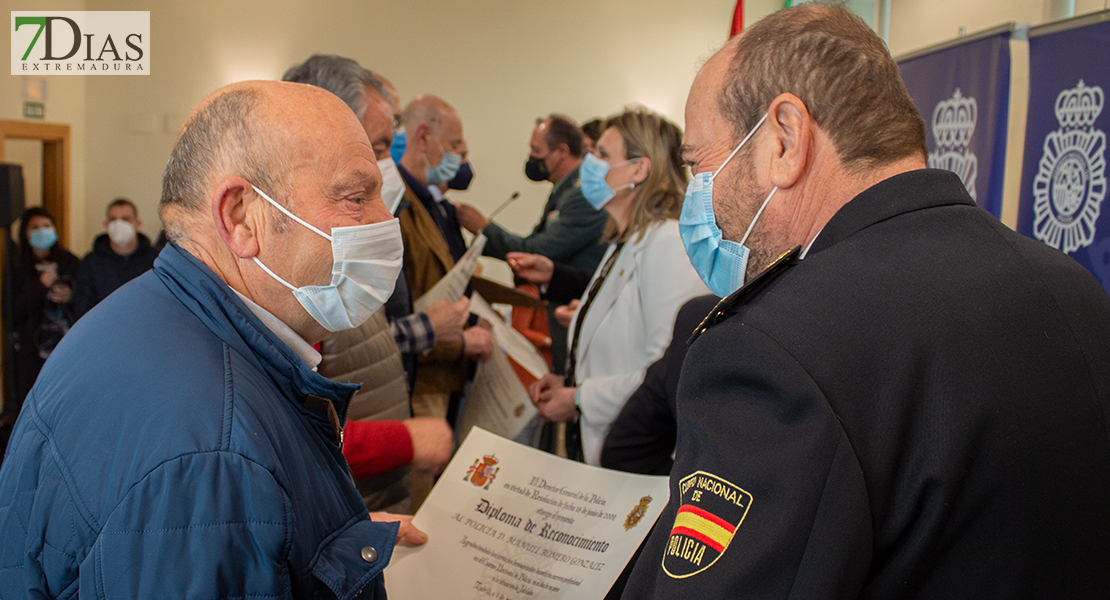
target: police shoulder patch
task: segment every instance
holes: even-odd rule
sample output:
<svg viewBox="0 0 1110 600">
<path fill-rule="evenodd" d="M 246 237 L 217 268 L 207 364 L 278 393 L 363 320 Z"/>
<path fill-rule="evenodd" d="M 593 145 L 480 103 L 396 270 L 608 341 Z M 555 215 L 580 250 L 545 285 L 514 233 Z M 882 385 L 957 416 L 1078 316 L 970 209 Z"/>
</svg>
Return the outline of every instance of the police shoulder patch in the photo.
<svg viewBox="0 0 1110 600">
<path fill-rule="evenodd" d="M 752 495 L 727 480 L 703 471 L 697 471 L 679 481 L 680 497 L 674 523 L 664 553 L 662 564 L 665 573 L 675 579 L 687 578 L 702 572 L 714 564 L 727 549 L 736 531 L 743 521 L 753 500 Z"/>
</svg>

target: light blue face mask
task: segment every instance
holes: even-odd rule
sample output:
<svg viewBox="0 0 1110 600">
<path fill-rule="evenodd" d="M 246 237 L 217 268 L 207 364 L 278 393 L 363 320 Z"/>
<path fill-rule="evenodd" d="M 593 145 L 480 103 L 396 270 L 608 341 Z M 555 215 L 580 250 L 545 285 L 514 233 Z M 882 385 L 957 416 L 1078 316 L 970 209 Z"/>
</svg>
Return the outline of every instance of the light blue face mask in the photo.
<svg viewBox="0 0 1110 600">
<path fill-rule="evenodd" d="M 436 185 L 440 183 L 451 181 L 459 171 L 462 163 L 462 159 L 461 155 L 445 151 L 437 136 L 436 138 L 437 144 L 440 148 L 442 153 L 440 163 L 433 167 L 429 164 L 426 168 L 426 185 Z M 425 162 L 428 163 L 427 156 L 425 153 Z"/>
<path fill-rule="evenodd" d="M 582 193 L 588 202 L 597 210 L 601 210 L 615 195 L 617 191 L 627 188 L 631 189 L 635 187 L 635 181 L 614 190 L 607 184 L 606 175 L 610 169 L 639 161 L 640 157 L 612 165 L 592 154 L 586 154 L 580 168 L 580 184 Z"/>
<path fill-rule="evenodd" d="M 45 227 L 30 231 L 28 235 L 28 241 L 32 248 L 42 251 L 47 250 L 54 246 L 57 241 L 57 234 L 55 228 L 51 227 Z"/>
<path fill-rule="evenodd" d="M 370 318 L 392 294 L 397 277 L 402 267 L 403 245 L 398 219 L 394 218 L 379 223 L 332 228 L 329 235 L 295 215 L 256 187 L 252 186 L 259 195 L 286 215 L 308 229 L 330 241 L 332 250 L 332 279 L 328 285 L 294 286 L 275 273 L 256 257 L 252 260 L 273 278 L 291 290 L 294 296 L 309 315 L 327 330 L 334 332 L 355 328 Z"/>
<path fill-rule="evenodd" d="M 679 221 L 680 233 L 687 253 L 693 266 L 703 281 L 715 295 L 723 298 L 733 293 L 744 283 L 746 267 L 750 251 L 744 244 L 769 201 L 778 188 L 774 187 L 761 205 L 739 243 L 722 239 L 722 234 L 716 222 L 712 204 L 713 180 L 767 119 L 766 113 L 716 171 L 697 173 L 687 189 Z"/>
<path fill-rule="evenodd" d="M 405 151 L 407 146 L 407 138 L 405 130 L 403 128 L 399 128 L 395 130 L 390 150 L 391 159 L 398 164 Z"/>
</svg>

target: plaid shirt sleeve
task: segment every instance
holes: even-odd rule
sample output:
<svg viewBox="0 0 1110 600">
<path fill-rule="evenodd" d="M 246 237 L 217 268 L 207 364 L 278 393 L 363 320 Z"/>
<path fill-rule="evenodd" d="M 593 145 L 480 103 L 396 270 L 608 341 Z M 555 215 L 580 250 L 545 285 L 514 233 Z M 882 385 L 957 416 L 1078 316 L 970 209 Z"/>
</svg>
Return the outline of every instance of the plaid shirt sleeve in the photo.
<svg viewBox="0 0 1110 600">
<path fill-rule="evenodd" d="M 395 340 L 401 353 L 415 353 L 422 352 L 432 349 L 435 345 L 435 331 L 430 319 L 425 312 L 421 312 L 396 319 L 391 323 Z"/>
</svg>

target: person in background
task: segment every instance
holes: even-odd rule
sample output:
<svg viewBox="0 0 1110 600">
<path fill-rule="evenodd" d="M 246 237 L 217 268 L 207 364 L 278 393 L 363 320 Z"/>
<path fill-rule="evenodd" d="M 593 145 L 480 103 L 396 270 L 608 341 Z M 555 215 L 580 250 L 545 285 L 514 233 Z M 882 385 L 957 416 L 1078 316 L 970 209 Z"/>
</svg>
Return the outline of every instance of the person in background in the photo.
<svg viewBox="0 0 1110 600">
<path fill-rule="evenodd" d="M 583 196 L 579 181 L 579 170 L 584 152 L 582 132 L 574 121 L 563 115 L 553 114 L 537 121 L 530 138 L 530 152 L 524 171 L 528 179 L 537 182 L 547 181 L 554 184 L 537 224 L 528 236 L 518 236 L 490 221 L 473 206 L 462 203 L 457 205 L 459 224 L 473 233 L 483 232 L 489 239 L 484 250 L 485 255 L 504 260 L 509 252 L 534 253 L 591 273 L 596 269 L 606 248 L 599 242 L 609 218 L 609 214 L 592 206 Z M 551 305 L 548 315 L 554 369 L 561 374 L 566 362 L 566 328 L 555 319 Z"/>
<path fill-rule="evenodd" d="M 80 260 L 60 244 L 52 215 L 46 209 L 35 207 L 25 210 L 20 221 L 18 251 L 14 259 L 11 281 L 15 384 L 16 395 L 13 402 L 5 404 L 5 416 L 13 422 L 17 416 L 21 405 L 34 383 L 46 359 L 75 320 L 73 299 Z"/>
<path fill-rule="evenodd" d="M 93 249 L 83 258 L 79 269 L 75 302 L 76 316 L 81 317 L 118 288 L 152 268 L 158 253 L 147 236 L 140 231 L 142 224 L 136 207 L 130 200 L 120 197 L 109 203 L 103 225 L 106 231 L 94 240 Z"/>
<path fill-rule="evenodd" d="M 431 95 L 419 95 L 406 106 L 403 113 L 403 124 L 407 134 L 406 147 L 398 167 L 405 184 L 405 193 L 397 213 L 405 243 L 404 254 L 404 270 L 414 300 L 418 300 L 436 284 L 465 252 L 466 248 L 455 215 L 455 207 L 448 202 L 438 202 L 430 189 L 453 180 L 466 160 L 468 150 L 460 117 L 455 109 L 443 100 Z M 433 349 L 419 357 L 412 397 L 412 413 L 418 417 L 445 418 L 458 409 L 472 362 L 487 360 L 493 351 L 493 341 L 489 330 L 472 317 L 460 339 L 438 341 Z M 423 473 L 414 473 L 412 504 L 416 510 L 430 491 L 434 479 Z"/>
<path fill-rule="evenodd" d="M 720 300 L 716 295 L 694 297 L 681 307 L 677 314 L 670 344 L 662 357 L 648 368 L 642 383 L 631 396 L 613 422 L 601 449 L 600 464 L 604 468 L 649 475 L 669 475 L 673 462 L 677 433 L 676 400 L 678 383 L 690 337 L 702 321 Z"/>
<path fill-rule="evenodd" d="M 585 153 L 596 153 L 597 142 L 602 132 L 603 120 L 595 118 L 582 124 L 581 129 L 583 133 L 584 137 L 583 141 Z"/>
<path fill-rule="evenodd" d="M 357 328 L 334 333 L 322 342 L 319 373 L 336 381 L 360 383 L 362 387 L 352 399 L 343 450 L 368 510 L 410 514 L 411 467 L 433 476 L 441 472 L 454 451 L 453 432 L 445 419 L 433 417 L 413 418 L 410 402 L 411 380 L 415 377 L 416 355 L 434 347 L 437 339 L 446 343 L 459 340 L 467 316 L 468 299 L 458 303 L 436 302 L 420 313 L 413 314 L 407 281 L 401 272 L 388 303 Z M 348 57 L 316 54 L 286 71 L 282 80 L 313 85 L 327 90 L 341 98 L 361 121 L 383 177 L 382 196 L 388 210 L 393 213 L 405 186 L 389 154 L 393 129 L 392 108 L 387 98 L 394 95 L 378 77 Z M 392 301 L 403 305 L 390 320 L 389 306 Z"/>
<path fill-rule="evenodd" d="M 526 236 L 518 236 L 491 222 L 471 205 L 458 203 L 459 224 L 472 233 L 484 233 L 489 239 L 484 250 L 485 255 L 501 259 L 509 252 L 525 252 L 539 254 L 558 262 L 593 271 L 604 253 L 604 247 L 598 243 L 608 219 L 608 214 L 591 206 L 582 195 L 579 183 L 579 170 L 584 152 L 582 132 L 570 117 L 554 114 L 537 121 L 530 140 L 530 156 L 525 168 L 526 176 L 533 181 L 550 181 L 554 186 L 538 222 L 532 232 Z"/>
<path fill-rule="evenodd" d="M 612 421 L 644 378 L 647 367 L 662 356 L 670 341 L 676 314 L 685 301 L 708 292 L 683 251 L 677 219 L 686 185 L 685 171 L 680 158 L 681 129 L 647 109 L 630 109 L 608 118 L 595 155 L 587 155 L 581 167 L 581 191 L 594 208 L 606 210 L 612 217 L 603 237 L 609 242 L 604 260 L 596 270 L 570 326 L 568 365 L 565 377 L 548 373 L 528 390 L 541 416 L 550 421 L 568 423 L 566 441 L 568 456 L 597 466 L 601 447 Z M 534 284 L 548 283 L 551 267 L 547 278 L 533 277 Z M 549 258 L 542 261 L 553 267 Z"/>
<path fill-rule="evenodd" d="M 975 205 L 957 174 L 927 167 L 926 127 L 882 38 L 841 3 L 813 2 L 778 11 L 747 28 L 708 60 L 694 79 L 686 105 L 683 157 L 694 174 L 679 222 L 688 256 L 709 287 L 724 298 L 692 336 L 677 389 L 678 439 L 667 504 L 629 579 L 624 599 L 749 598 L 866 599 L 1106 598 L 1110 592 L 1110 352 L 1110 298 L 1087 269 L 1056 249 L 1015 232 Z"/>
</svg>

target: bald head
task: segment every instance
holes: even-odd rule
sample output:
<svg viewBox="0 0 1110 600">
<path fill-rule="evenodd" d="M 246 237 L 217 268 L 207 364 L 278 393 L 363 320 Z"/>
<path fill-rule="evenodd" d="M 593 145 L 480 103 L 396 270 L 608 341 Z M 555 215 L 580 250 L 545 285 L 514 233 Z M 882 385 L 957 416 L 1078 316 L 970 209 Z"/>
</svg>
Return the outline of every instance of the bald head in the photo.
<svg viewBox="0 0 1110 600">
<path fill-rule="evenodd" d="M 422 94 L 413 99 L 404 109 L 402 119 L 407 139 L 405 152 L 399 164 L 422 185 L 426 180 L 426 169 L 438 165 L 447 151 L 459 155 L 466 161 L 468 149 L 463 133 L 462 123 L 456 110 L 442 99 L 432 95 Z"/>
<path fill-rule="evenodd" d="M 267 189 L 280 196 L 288 187 L 294 164 L 305 161 L 306 154 L 318 153 L 329 144 L 329 136 L 341 131 L 355 132 L 365 139 L 365 134 L 351 110 L 335 95 L 314 86 L 279 82 L 252 81 L 230 85 L 211 94 L 195 107 L 184 123 L 166 166 L 159 211 L 171 240 L 177 241 L 190 236 L 191 220 L 205 214 L 211 191 L 218 182 L 229 176 L 240 176 L 260 188 Z"/>
<path fill-rule="evenodd" d="M 402 123 L 409 135 L 413 135 L 416 129 L 422 125 L 427 125 L 434 131 L 438 132 L 450 119 L 458 119 L 457 113 L 454 108 L 440 98 L 429 94 L 421 94 L 414 98 L 404 109 L 402 116 Z"/>
</svg>

